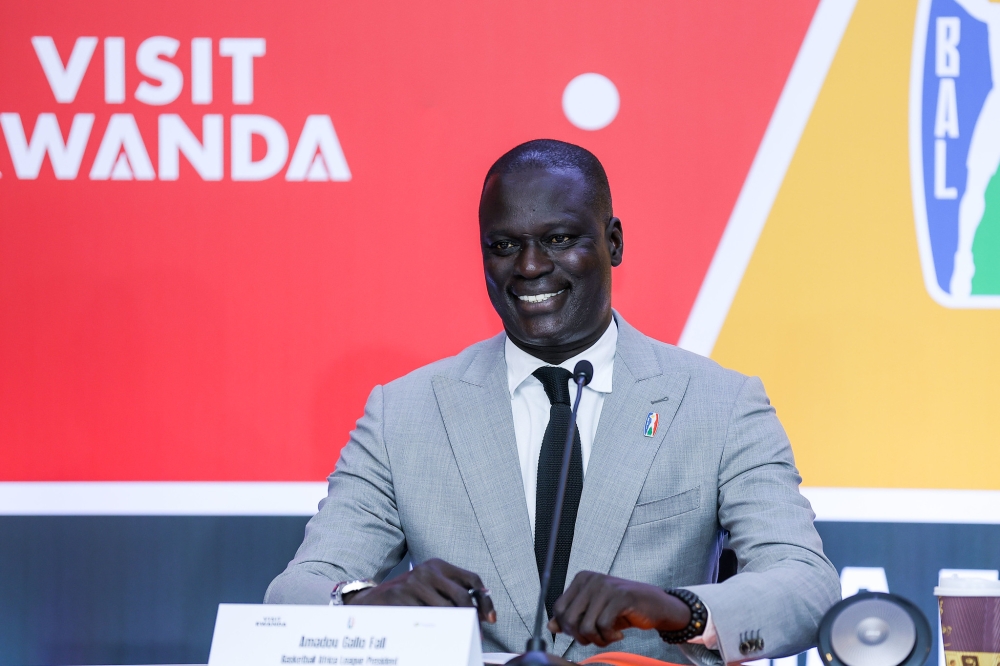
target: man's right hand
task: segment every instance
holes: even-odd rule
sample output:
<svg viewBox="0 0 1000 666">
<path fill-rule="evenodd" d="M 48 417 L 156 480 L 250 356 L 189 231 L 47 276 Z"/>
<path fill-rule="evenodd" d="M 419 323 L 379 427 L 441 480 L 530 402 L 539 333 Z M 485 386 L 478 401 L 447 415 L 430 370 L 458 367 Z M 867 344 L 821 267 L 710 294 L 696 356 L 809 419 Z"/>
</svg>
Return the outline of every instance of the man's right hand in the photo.
<svg viewBox="0 0 1000 666">
<path fill-rule="evenodd" d="M 454 566 L 440 559 L 432 559 L 415 566 L 412 570 L 375 587 L 360 591 L 344 599 L 345 604 L 355 605 L 477 607 L 480 621 L 496 623 L 496 614 L 492 600 L 478 575 Z"/>
</svg>

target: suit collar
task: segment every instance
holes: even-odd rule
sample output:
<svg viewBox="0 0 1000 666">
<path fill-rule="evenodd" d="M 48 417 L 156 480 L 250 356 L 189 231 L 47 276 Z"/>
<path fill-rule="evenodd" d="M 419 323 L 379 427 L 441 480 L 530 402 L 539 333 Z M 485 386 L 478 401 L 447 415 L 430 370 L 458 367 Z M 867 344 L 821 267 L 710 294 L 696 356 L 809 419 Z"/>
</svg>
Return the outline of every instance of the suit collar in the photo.
<svg viewBox="0 0 1000 666">
<path fill-rule="evenodd" d="M 487 387 L 498 378 L 498 373 L 505 373 L 503 349 L 506 334 L 502 332 L 480 343 L 478 352 L 474 355 L 468 365 L 460 376 L 460 381 L 480 387 Z"/>
<path fill-rule="evenodd" d="M 656 356 L 649 338 L 630 325 L 617 311 L 612 311 L 618 327 L 618 341 L 616 355 L 616 361 L 620 360 L 627 366 L 634 381 L 641 381 L 654 377 L 662 375 L 663 371 Z"/>
</svg>

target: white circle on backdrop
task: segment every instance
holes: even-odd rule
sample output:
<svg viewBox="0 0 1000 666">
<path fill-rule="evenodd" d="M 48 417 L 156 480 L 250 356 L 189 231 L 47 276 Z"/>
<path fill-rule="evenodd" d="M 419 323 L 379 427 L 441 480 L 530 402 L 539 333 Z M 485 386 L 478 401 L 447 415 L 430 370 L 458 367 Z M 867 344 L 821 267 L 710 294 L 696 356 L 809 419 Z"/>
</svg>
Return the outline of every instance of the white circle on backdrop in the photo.
<svg viewBox="0 0 1000 666">
<path fill-rule="evenodd" d="M 562 106 L 567 119 L 578 128 L 592 131 L 604 128 L 614 120 L 619 110 L 620 102 L 618 90 L 611 80 L 599 73 L 584 73 L 572 79 L 563 91 Z"/>
</svg>

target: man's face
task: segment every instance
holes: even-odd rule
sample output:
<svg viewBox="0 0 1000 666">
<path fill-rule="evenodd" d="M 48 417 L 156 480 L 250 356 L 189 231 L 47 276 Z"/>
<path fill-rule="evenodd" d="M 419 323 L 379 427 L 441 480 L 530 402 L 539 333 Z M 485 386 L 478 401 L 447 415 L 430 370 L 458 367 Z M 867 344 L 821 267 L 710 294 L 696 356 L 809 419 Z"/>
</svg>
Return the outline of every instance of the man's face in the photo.
<svg viewBox="0 0 1000 666">
<path fill-rule="evenodd" d="M 617 218 L 608 219 L 588 203 L 588 189 L 583 175 L 576 169 L 537 169 L 490 178 L 485 188 L 480 206 L 480 231 L 488 294 L 509 335 L 525 345 L 536 347 L 572 347 L 575 343 L 595 341 L 611 321 L 611 268 L 621 263 L 623 246 L 621 223 Z"/>
</svg>

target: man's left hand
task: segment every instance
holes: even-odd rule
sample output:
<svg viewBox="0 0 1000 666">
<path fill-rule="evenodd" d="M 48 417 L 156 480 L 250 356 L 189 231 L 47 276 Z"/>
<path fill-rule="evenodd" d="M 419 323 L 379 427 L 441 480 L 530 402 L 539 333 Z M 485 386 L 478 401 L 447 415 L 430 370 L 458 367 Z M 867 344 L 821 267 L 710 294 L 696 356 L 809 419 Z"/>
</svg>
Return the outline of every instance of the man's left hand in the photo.
<svg viewBox="0 0 1000 666">
<path fill-rule="evenodd" d="M 547 625 L 552 633 L 564 632 L 583 645 L 593 644 L 604 647 L 623 638 L 623 631 L 628 628 L 653 629 L 660 631 L 676 631 L 685 628 L 690 620 L 690 610 L 682 601 L 655 586 L 585 571 L 577 574 L 572 583 L 553 605 L 553 617 Z"/>
</svg>

